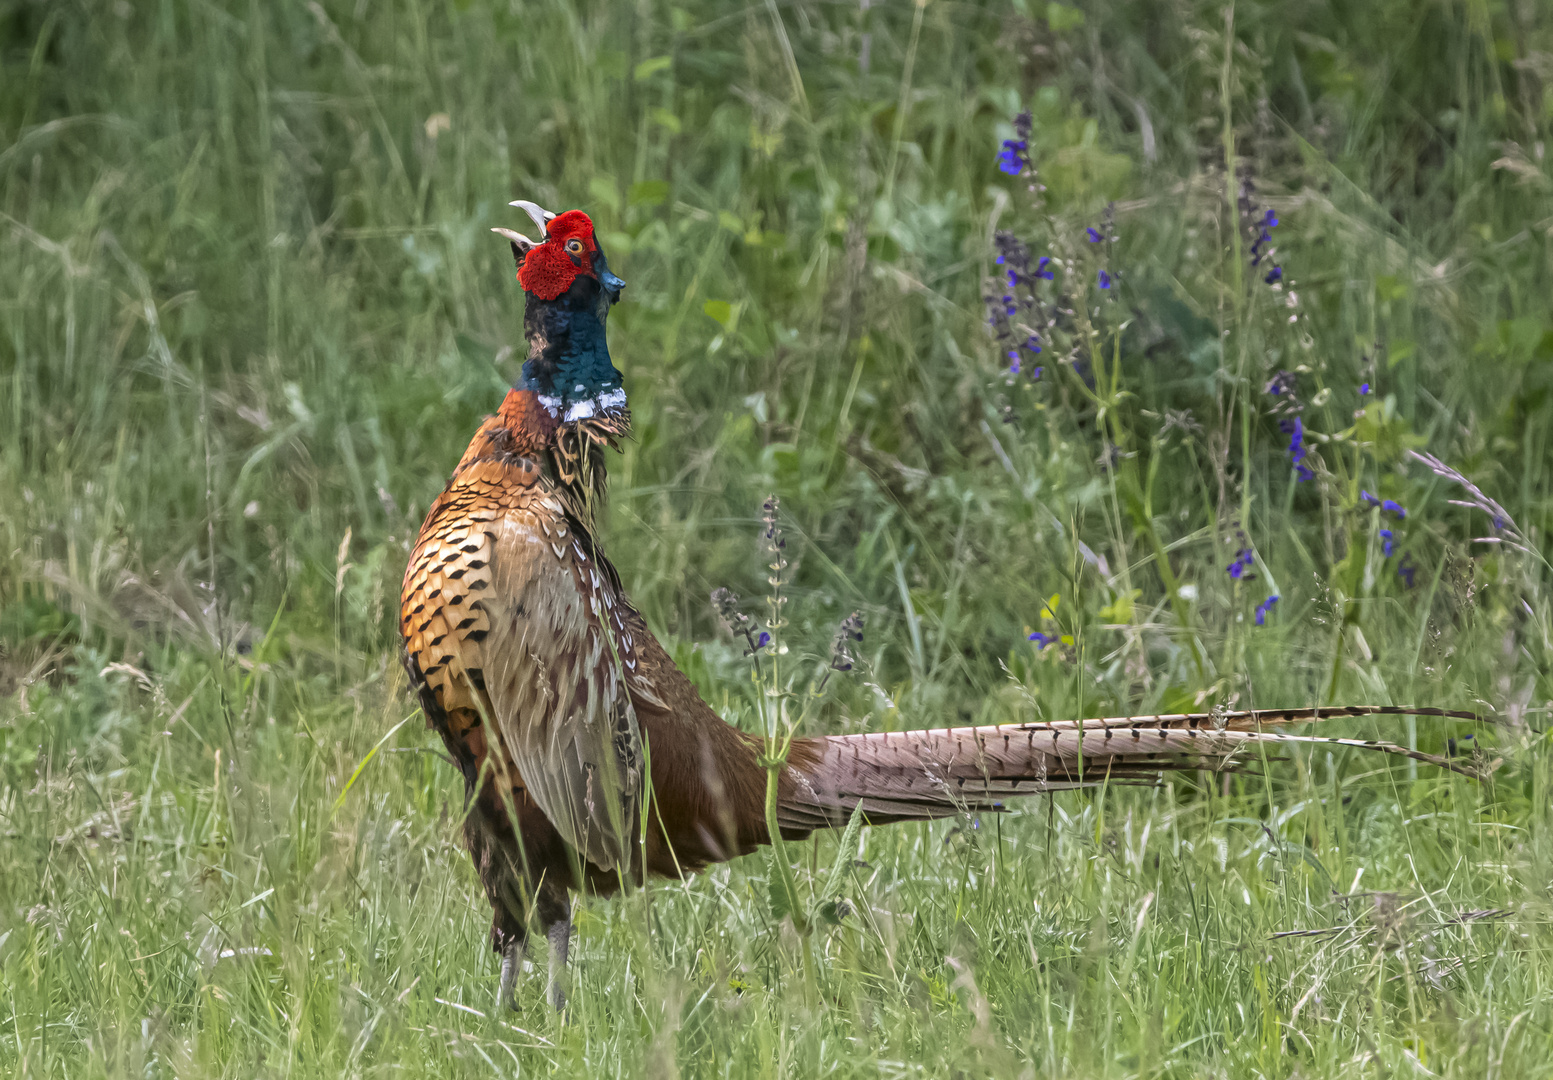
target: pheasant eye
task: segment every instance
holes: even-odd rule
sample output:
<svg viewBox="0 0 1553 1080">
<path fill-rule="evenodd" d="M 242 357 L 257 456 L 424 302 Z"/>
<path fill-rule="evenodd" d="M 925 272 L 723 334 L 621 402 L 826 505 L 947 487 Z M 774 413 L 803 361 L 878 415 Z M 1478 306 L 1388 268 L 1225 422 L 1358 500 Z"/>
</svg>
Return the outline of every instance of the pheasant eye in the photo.
<svg viewBox="0 0 1553 1080">
<path fill-rule="evenodd" d="M 568 253 L 575 255 L 581 255 L 584 249 L 584 245 L 580 239 L 574 238 L 567 241 L 565 247 Z"/>
</svg>

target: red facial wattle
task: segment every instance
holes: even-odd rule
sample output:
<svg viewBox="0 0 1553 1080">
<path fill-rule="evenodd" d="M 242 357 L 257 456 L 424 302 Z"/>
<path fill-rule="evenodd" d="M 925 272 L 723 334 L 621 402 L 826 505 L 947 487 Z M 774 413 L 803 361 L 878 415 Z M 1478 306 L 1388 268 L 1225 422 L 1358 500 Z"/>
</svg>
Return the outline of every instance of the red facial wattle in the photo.
<svg viewBox="0 0 1553 1080">
<path fill-rule="evenodd" d="M 518 280 L 526 291 L 544 300 L 553 300 L 567 291 L 579 275 L 595 277 L 594 260 L 597 249 L 592 221 L 581 210 L 569 210 L 548 221 L 545 241 L 528 252 L 518 273 Z"/>
</svg>

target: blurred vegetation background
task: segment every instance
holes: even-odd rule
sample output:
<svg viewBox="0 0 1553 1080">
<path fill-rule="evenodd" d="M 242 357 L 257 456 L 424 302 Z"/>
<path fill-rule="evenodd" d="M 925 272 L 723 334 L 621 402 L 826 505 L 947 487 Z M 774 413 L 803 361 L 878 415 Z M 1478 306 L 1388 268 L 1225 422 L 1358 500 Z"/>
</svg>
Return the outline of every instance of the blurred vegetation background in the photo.
<svg viewBox="0 0 1553 1080">
<path fill-rule="evenodd" d="M 1553 360 L 1553 14 L 1533 0 L 1198 2 L 513 3 L 0 0 L 0 729 L 0 1061 L 17 1075 L 713 1075 L 1545 1075 L 1553 1071 L 1547 717 Z M 460 788 L 413 712 L 397 659 L 397 584 L 422 514 L 521 362 L 521 294 L 493 225 L 525 226 L 510 198 L 588 211 L 628 289 L 610 324 L 637 431 L 618 460 L 605 542 L 637 603 L 714 705 L 747 724 L 756 687 L 706 597 L 728 585 L 756 606 L 767 584 L 754 542 L 761 499 L 780 495 L 794 564 L 791 648 L 820 657 L 847 611 L 866 613 L 863 674 L 838 686 L 820 726 L 877 729 L 1173 709 L 1376 701 L 1478 708 L 1507 722 L 1498 732 L 1397 725 L 1385 735 L 1508 759 L 1488 786 L 1323 751 L 1230 782 L 1186 776 L 1157 791 L 1063 795 L 1006 818 L 876 832 L 858 866 L 830 866 L 828 839 L 803 854 L 816 884 L 842 873 L 855 914 L 824 937 L 818 999 L 766 907 L 760 859 L 582 912 L 577 1004 L 564 1025 L 528 986 L 522 1013 L 498 1017 L 479 890 L 456 843 Z M 998 229 L 1056 256 L 1076 283 L 1107 267 L 1116 287 L 1081 291 L 1099 335 L 1014 377 L 986 324 Z M 1296 381 L 1313 479 L 1298 480 L 1269 380 L 1284 370 Z M 1277 216 L 1278 291 L 1248 266 L 1247 193 Z M 1044 194 L 996 166 L 1022 110 Z M 1366 506 L 1361 490 L 1404 504 L 1407 523 Z M 1428 470 L 1407 451 L 1430 452 L 1477 489 Z M 1496 499 L 1512 526 L 1453 500 Z M 1092 249 L 1083 230 L 1110 221 L 1117 241 Z M 1255 579 L 1225 572 L 1246 550 Z"/>
</svg>

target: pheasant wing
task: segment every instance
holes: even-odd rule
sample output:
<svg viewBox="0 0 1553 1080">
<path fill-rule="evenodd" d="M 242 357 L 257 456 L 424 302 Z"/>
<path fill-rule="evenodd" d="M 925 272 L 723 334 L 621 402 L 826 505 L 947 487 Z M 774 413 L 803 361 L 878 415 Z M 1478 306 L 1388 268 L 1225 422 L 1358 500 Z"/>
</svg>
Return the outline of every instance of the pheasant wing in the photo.
<svg viewBox="0 0 1553 1080">
<path fill-rule="evenodd" d="M 490 597 L 482 603 L 491 627 L 484 643 L 486 689 L 496 727 L 528 791 L 565 840 L 589 861 L 607 870 L 628 869 L 639 822 L 643 789 L 641 733 L 625 684 L 618 635 L 618 587 L 590 553 L 589 546 L 554 495 L 542 490 L 508 508 L 493 530 Z"/>
</svg>

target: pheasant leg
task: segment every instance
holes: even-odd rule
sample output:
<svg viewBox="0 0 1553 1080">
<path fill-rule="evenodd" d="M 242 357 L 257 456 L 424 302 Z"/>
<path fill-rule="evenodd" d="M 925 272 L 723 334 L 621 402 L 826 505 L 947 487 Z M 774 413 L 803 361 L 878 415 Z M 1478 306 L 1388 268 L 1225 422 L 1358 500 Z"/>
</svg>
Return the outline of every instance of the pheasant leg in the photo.
<svg viewBox="0 0 1553 1080">
<path fill-rule="evenodd" d="M 524 941 L 522 937 L 514 935 L 508 941 L 502 953 L 500 972 L 500 986 L 498 996 L 498 1007 L 515 1011 L 518 1007 L 514 993 L 518 971 L 526 964 Z"/>
<path fill-rule="evenodd" d="M 572 929 L 569 911 L 566 916 L 550 924 L 547 931 L 550 953 L 549 997 L 553 1008 L 558 1012 L 564 1012 L 567 1002 L 566 990 L 569 943 Z"/>
</svg>

